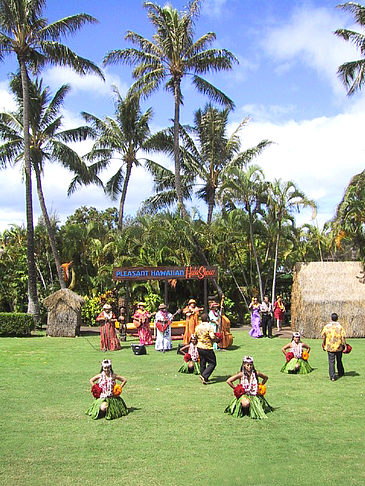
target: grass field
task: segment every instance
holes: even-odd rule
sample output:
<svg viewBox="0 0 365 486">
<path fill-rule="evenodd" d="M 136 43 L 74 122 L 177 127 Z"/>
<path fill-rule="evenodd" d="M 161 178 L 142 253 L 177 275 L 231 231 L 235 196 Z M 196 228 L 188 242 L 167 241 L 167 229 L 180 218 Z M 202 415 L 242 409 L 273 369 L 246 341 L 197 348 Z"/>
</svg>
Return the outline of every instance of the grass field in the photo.
<svg viewBox="0 0 365 486">
<path fill-rule="evenodd" d="M 319 340 L 305 340 L 312 348 L 310 363 L 316 370 L 308 376 L 284 375 L 279 372 L 284 359 L 280 349 L 286 341 L 281 338 L 254 340 L 247 333 L 238 330 L 234 332 L 234 349 L 217 353 L 218 366 L 212 376 L 212 384 L 204 387 L 198 377 L 176 373 L 184 359 L 174 351 L 162 354 L 149 347 L 146 356 L 135 356 L 130 349 L 131 340 L 123 344 L 120 352 L 100 353 L 98 335 L 75 338 L 49 338 L 42 336 L 27 338 L 0 338 L 1 378 L 0 382 L 1 402 L 0 485 L 88 485 L 101 484 L 146 485 L 332 485 L 365 485 L 364 462 L 364 413 L 365 339 L 348 339 L 353 348 L 351 355 L 344 356 L 345 376 L 334 383 L 329 381 L 327 359 Z M 276 410 L 265 420 L 235 419 L 222 412 L 232 397 L 232 390 L 224 383 L 228 376 L 238 371 L 244 354 L 254 355 L 256 368 L 269 375 L 267 399 Z M 131 412 L 128 416 L 114 421 L 93 420 L 83 413 L 92 401 L 88 379 L 99 371 L 100 360 L 111 356 L 114 370 L 129 379 L 122 395 Z"/>
</svg>

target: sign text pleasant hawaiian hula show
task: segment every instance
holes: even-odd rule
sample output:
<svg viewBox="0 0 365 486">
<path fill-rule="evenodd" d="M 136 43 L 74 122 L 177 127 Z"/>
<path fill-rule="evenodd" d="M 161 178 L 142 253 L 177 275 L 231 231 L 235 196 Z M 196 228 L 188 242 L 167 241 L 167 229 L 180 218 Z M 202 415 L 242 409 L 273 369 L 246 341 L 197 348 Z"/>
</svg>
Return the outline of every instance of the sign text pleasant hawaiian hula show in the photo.
<svg viewBox="0 0 365 486">
<path fill-rule="evenodd" d="M 218 274 L 218 267 L 209 267 L 203 265 L 199 266 L 171 267 L 113 267 L 113 280 L 122 280 L 126 281 L 131 280 L 151 280 L 174 279 L 198 279 L 217 278 Z"/>
</svg>

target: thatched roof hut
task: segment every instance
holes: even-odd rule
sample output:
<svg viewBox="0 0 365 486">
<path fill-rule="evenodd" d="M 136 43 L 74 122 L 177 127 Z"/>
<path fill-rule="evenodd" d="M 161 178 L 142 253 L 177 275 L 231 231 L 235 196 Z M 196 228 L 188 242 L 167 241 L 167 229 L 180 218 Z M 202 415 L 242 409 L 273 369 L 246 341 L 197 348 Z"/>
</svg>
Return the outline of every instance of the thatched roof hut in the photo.
<svg viewBox="0 0 365 486">
<path fill-rule="evenodd" d="M 74 292 L 69 289 L 60 289 L 43 300 L 43 304 L 46 308 L 48 312 L 47 321 L 47 335 L 61 337 L 74 337 L 79 335 L 81 320 L 81 307 L 84 303 L 84 299 Z"/>
<path fill-rule="evenodd" d="M 319 338 L 324 325 L 330 321 L 331 313 L 336 312 L 339 316 L 339 321 L 344 328 L 347 337 L 365 337 L 365 285 L 361 281 L 363 267 L 360 262 L 312 262 L 310 263 L 297 263 L 294 268 L 291 305 L 291 324 L 292 330 L 301 332 L 305 337 L 314 338 Z"/>
</svg>

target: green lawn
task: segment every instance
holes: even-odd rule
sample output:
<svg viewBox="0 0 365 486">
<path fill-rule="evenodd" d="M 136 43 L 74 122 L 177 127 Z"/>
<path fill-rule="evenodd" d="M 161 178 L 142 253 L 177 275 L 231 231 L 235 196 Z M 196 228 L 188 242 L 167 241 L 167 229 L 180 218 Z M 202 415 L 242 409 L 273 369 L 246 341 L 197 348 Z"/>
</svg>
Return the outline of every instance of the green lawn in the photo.
<svg viewBox="0 0 365 486">
<path fill-rule="evenodd" d="M 364 412 L 365 340 L 349 339 L 354 351 L 344 358 L 346 376 L 333 383 L 328 378 L 327 354 L 322 351 L 320 341 L 306 340 L 312 347 L 310 363 L 316 370 L 308 376 L 284 375 L 279 372 L 284 359 L 280 349 L 286 341 L 278 338 L 256 340 L 249 337 L 247 332 L 234 331 L 234 349 L 217 353 L 218 365 L 212 376 L 214 383 L 203 387 L 198 377 L 177 373 L 183 358 L 174 351 L 162 354 L 149 347 L 147 356 L 134 356 L 130 348 L 131 339 L 119 352 L 102 353 L 91 346 L 99 347 L 99 336 L 73 338 L 47 338 L 43 336 L 27 338 L 0 338 L 1 379 L 0 384 L 1 398 L 0 484 L 17 485 L 121 484 L 126 485 L 306 485 L 365 485 L 364 464 Z M 228 376 L 238 371 L 244 354 L 254 355 L 256 368 L 269 375 L 267 399 L 276 410 L 265 420 L 235 419 L 222 412 L 233 395 L 225 381 Z M 83 413 L 92 400 L 88 379 L 99 371 L 100 359 L 112 357 L 114 370 L 129 379 L 122 396 L 132 413 L 115 421 L 93 420 Z"/>
</svg>

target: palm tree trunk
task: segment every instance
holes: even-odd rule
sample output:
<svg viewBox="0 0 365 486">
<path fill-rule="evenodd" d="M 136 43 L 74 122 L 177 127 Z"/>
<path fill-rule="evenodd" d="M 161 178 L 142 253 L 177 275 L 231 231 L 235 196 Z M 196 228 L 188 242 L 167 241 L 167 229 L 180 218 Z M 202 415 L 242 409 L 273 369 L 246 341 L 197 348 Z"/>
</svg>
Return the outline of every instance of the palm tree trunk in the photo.
<svg viewBox="0 0 365 486">
<path fill-rule="evenodd" d="M 37 277 L 34 250 L 34 233 L 33 218 L 32 195 L 31 169 L 30 152 L 29 119 L 29 98 L 28 75 L 24 59 L 18 56 L 18 60 L 20 68 L 22 84 L 23 104 L 24 154 L 26 197 L 26 213 L 27 235 L 27 254 L 28 276 L 28 313 L 32 314 L 39 321 L 40 313 L 37 291 Z"/>
<path fill-rule="evenodd" d="M 175 108 L 174 121 L 174 152 L 175 174 L 175 188 L 178 201 L 179 210 L 184 218 L 188 215 L 183 201 L 181 187 L 181 173 L 180 160 L 179 137 L 179 132 L 180 96 L 180 81 L 176 81 L 174 87 Z"/>
<path fill-rule="evenodd" d="M 208 209 L 207 220 L 207 224 L 210 225 L 212 220 L 213 211 L 214 207 L 214 198 L 210 198 L 208 202 Z"/>
<path fill-rule="evenodd" d="M 273 274 L 272 293 L 272 306 L 274 306 L 275 299 L 276 285 L 276 277 L 277 271 L 278 255 L 279 247 L 281 232 L 281 222 L 279 219 L 278 231 L 276 241 L 275 249 L 274 266 Z"/>
<path fill-rule="evenodd" d="M 252 216 L 250 207 L 248 206 L 249 225 L 250 235 L 251 244 L 254 255 L 257 270 L 258 278 L 260 293 L 261 303 L 263 300 L 263 295 L 262 280 L 259 262 L 257 253 L 254 241 L 253 232 Z"/>
<path fill-rule="evenodd" d="M 45 203 L 42 187 L 41 181 L 41 177 L 39 167 L 34 167 L 35 172 L 36 176 L 37 188 L 38 197 L 43 216 L 47 230 L 48 236 L 50 243 L 56 267 L 58 279 L 61 289 L 66 288 L 66 284 L 63 278 L 63 275 L 61 269 L 61 263 L 52 227 L 50 221 Z"/>
<path fill-rule="evenodd" d="M 121 232 L 123 226 L 124 208 L 126 198 L 127 190 L 131 174 L 133 162 L 132 161 L 128 161 L 127 163 L 126 172 L 120 202 L 119 212 L 118 223 L 118 228 Z"/>
</svg>

